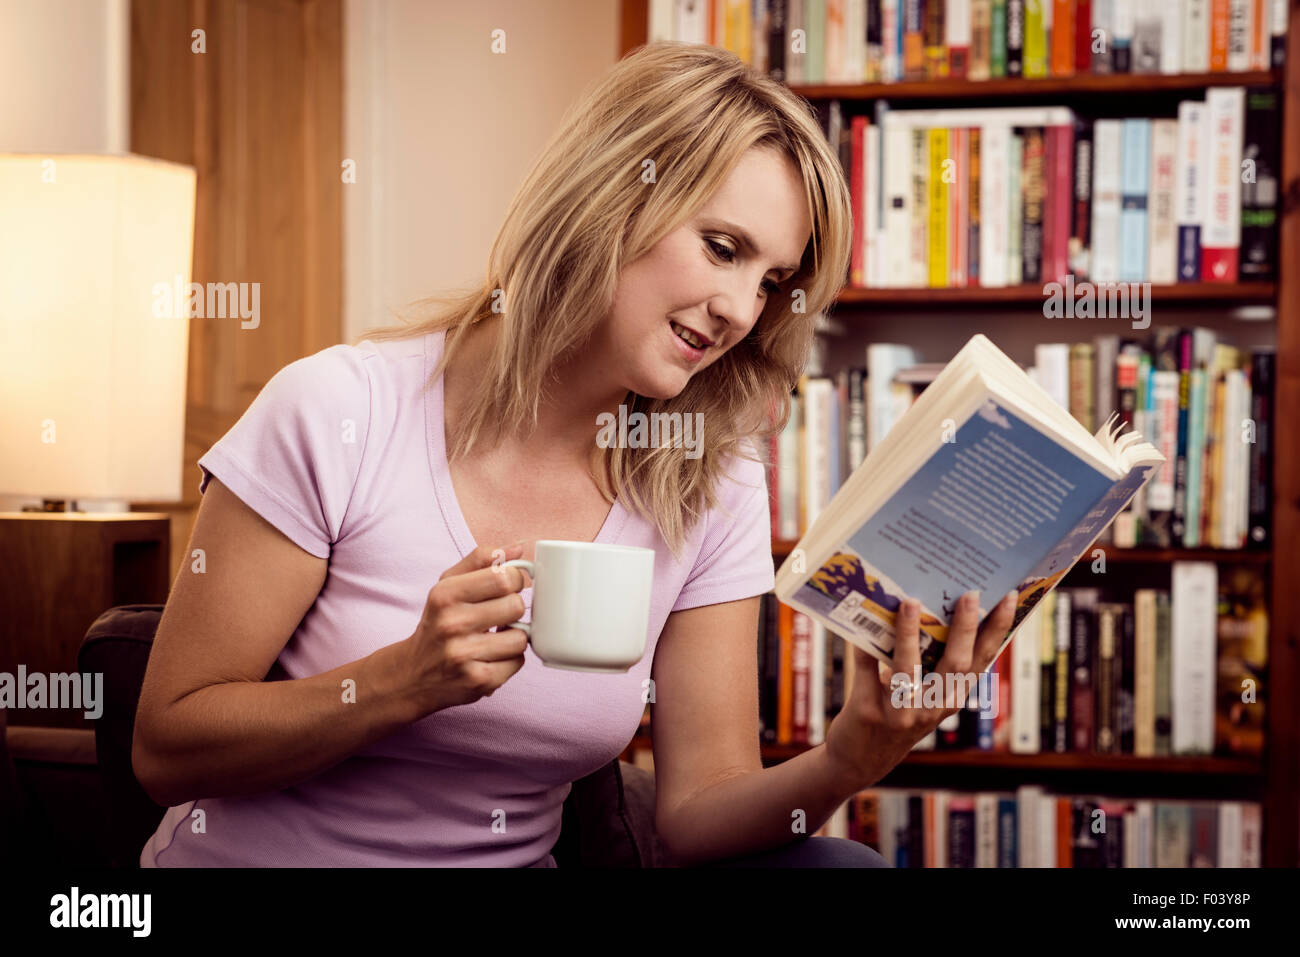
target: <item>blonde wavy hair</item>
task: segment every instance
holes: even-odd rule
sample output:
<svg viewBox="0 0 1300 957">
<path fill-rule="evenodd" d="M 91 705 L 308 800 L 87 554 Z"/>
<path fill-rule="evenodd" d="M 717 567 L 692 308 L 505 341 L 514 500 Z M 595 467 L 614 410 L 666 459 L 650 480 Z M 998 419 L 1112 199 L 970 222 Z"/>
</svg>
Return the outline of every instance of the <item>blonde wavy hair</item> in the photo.
<svg viewBox="0 0 1300 957">
<path fill-rule="evenodd" d="M 536 429 L 540 399 L 555 382 L 551 371 L 585 343 L 610 311 L 620 271 L 693 215 L 716 191 L 742 156 L 753 147 L 772 149 L 790 158 L 801 173 L 813 229 L 798 270 L 771 295 L 749 335 L 692 378 L 676 397 L 656 400 L 628 391 L 628 413 L 704 413 L 698 458 L 677 447 L 596 449 L 594 422 L 592 478 L 611 505 L 617 495 L 626 507 L 654 523 L 677 558 L 690 528 L 718 502 L 717 485 L 733 455 L 769 464 L 769 442 L 791 415 L 791 395 L 811 353 L 816 317 L 832 304 L 847 278 L 852 230 L 849 192 L 841 166 L 808 103 L 722 48 L 660 41 L 626 55 L 569 110 L 514 197 L 491 250 L 485 279 L 476 290 L 418 300 L 413 306 L 430 317 L 412 320 L 409 308 L 400 325 L 375 328 L 353 341 L 401 338 L 446 330 L 446 346 L 429 384 L 443 374 L 473 323 L 495 315 L 503 324 L 487 367 L 448 449 L 449 460 L 467 453 L 483 435 L 493 448 L 510 425 L 523 437 Z M 654 160 L 654 183 L 641 179 L 645 159 Z"/>
</svg>

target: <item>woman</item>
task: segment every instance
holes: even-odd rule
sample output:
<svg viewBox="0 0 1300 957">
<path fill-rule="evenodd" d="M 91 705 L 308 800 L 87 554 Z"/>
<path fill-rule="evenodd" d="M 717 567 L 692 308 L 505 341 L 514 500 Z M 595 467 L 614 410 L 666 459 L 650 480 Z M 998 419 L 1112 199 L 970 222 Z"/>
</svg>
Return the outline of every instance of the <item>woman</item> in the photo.
<svg viewBox="0 0 1300 957">
<path fill-rule="evenodd" d="M 235 426 L 201 459 L 203 496 L 191 543 L 205 561 L 181 569 L 160 623 L 138 710 L 133 764 L 146 791 L 170 810 L 142 853 L 141 865 L 549 865 L 569 784 L 612 760 L 633 735 L 652 686 L 658 832 L 675 860 L 685 864 L 883 864 L 876 852 L 846 840 L 807 839 L 851 793 L 875 782 L 953 709 L 889 708 L 888 678 L 858 681 L 822 745 L 766 770 L 758 752 L 755 639 L 760 597 L 774 585 L 764 465 L 755 450 L 789 417 L 789 395 L 811 349 L 814 316 L 832 302 L 846 275 L 851 231 L 849 195 L 838 162 L 804 103 L 724 50 L 660 43 L 628 56 L 567 117 L 509 207 L 481 289 L 443 303 L 430 320 L 324 350 L 281 369 Z M 657 551 L 647 655 L 625 675 L 593 675 L 543 667 L 517 628 L 529 589 L 521 571 L 492 567 L 524 555 L 541 537 L 636 545 Z M 699 457 L 680 446 L 602 448 L 596 422 L 623 404 L 631 412 L 703 413 Z M 1009 608 L 992 616 L 976 640 L 977 611 L 959 611 L 944 668 L 966 672 L 987 666 L 1011 622 Z M 919 661 L 916 607 L 904 612 L 897 666 L 905 674 Z M 863 677 L 875 661 L 855 650 Z"/>
</svg>

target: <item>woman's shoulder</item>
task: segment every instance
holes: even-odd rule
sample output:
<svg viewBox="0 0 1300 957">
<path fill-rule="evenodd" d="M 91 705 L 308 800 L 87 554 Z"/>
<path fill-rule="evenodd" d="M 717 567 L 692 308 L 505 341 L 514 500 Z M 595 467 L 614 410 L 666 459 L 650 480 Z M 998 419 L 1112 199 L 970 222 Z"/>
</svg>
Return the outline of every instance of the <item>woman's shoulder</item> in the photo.
<svg viewBox="0 0 1300 957">
<path fill-rule="evenodd" d="M 706 536 L 717 529 L 729 526 L 741 517 L 760 510 L 767 511 L 767 469 L 752 440 L 743 440 L 738 448 L 722 458 L 717 476 L 713 481 L 713 506 L 705 512 L 701 530 Z"/>
<path fill-rule="evenodd" d="M 355 350 L 358 355 L 375 360 L 385 364 L 395 363 L 399 364 L 412 359 L 423 359 L 433 333 L 421 335 L 410 335 L 399 338 L 364 339 L 349 348 Z"/>
<path fill-rule="evenodd" d="M 396 340 L 363 340 L 354 344 L 336 344 L 290 362 L 277 371 L 264 389 L 269 398 L 314 403 L 320 400 L 328 404 L 351 404 L 354 399 L 364 396 L 374 399 L 399 394 L 403 383 L 418 383 L 422 377 L 425 353 L 425 336 Z"/>
</svg>

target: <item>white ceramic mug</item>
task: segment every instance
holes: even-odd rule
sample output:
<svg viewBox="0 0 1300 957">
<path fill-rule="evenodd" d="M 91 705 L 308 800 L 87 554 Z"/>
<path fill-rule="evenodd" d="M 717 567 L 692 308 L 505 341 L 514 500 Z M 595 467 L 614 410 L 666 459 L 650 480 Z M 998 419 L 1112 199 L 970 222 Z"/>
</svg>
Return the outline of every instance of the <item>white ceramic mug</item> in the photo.
<svg viewBox="0 0 1300 957">
<path fill-rule="evenodd" d="M 535 543 L 533 560 L 516 559 L 504 562 L 502 567 L 522 567 L 533 579 L 531 622 L 516 622 L 506 627 L 524 630 L 537 656 L 548 666 L 568 670 L 604 673 L 624 673 L 644 656 L 647 641 L 655 552 L 649 548 L 560 540 L 540 540 Z"/>
</svg>

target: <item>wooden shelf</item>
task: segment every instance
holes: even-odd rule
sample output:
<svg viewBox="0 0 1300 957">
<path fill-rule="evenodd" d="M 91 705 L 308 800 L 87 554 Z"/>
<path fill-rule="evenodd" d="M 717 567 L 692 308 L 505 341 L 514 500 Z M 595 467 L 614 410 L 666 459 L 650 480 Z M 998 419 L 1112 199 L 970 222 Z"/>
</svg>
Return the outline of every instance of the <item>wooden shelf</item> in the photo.
<svg viewBox="0 0 1300 957">
<path fill-rule="evenodd" d="M 831 99 L 852 100 L 985 100 L 998 97 L 1079 96 L 1114 96 L 1202 90 L 1214 86 L 1279 86 L 1279 74 L 1272 71 L 1250 71 L 1183 74 L 1083 74 L 1066 77 L 1050 77 L 1038 79 L 1002 78 L 979 81 L 945 79 L 908 82 L 860 84 L 808 84 L 791 86 L 792 92 L 811 100 Z"/>
<path fill-rule="evenodd" d="M 1176 561 L 1207 561 L 1232 564 L 1267 565 L 1272 559 L 1272 551 L 1239 549 L 1201 548 L 1120 548 L 1102 545 L 1097 547 L 1104 548 L 1107 562 L 1139 564 L 1164 564 Z M 1087 566 L 1087 556 L 1078 565 Z"/>
<path fill-rule="evenodd" d="M 1075 772 L 1091 774 L 1129 774 L 1142 775 L 1165 774 L 1205 776 L 1256 777 L 1263 774 L 1263 765 L 1259 760 L 1217 756 L 1184 756 L 1150 757 L 1078 753 L 1043 753 L 1027 754 L 965 750 L 946 751 L 914 751 L 903 760 L 903 766 L 1034 771 Z M 807 746 L 764 744 L 761 749 L 764 760 L 780 761 L 792 758 L 807 750 Z M 650 735 L 638 733 L 629 744 L 630 750 L 652 748 Z"/>
<path fill-rule="evenodd" d="M 1010 303 L 1041 303 L 1045 300 L 1044 283 L 1000 287 L 884 288 L 844 287 L 836 302 L 845 305 L 863 304 L 884 305 L 902 308 L 921 308 L 941 306 L 989 306 Z M 1267 282 L 1212 283 L 1199 282 L 1150 286 L 1150 298 L 1157 301 L 1220 306 L 1256 304 L 1274 304 L 1276 300 L 1276 284 Z"/>
<path fill-rule="evenodd" d="M 1120 548 L 1104 545 L 1096 546 L 1105 549 L 1107 563 L 1158 564 L 1176 561 L 1212 561 L 1221 563 L 1267 565 L 1272 559 L 1272 552 L 1263 550 L 1202 548 Z M 796 540 L 773 540 L 772 547 L 773 556 L 781 558 L 787 557 L 797 545 Z"/>
</svg>

